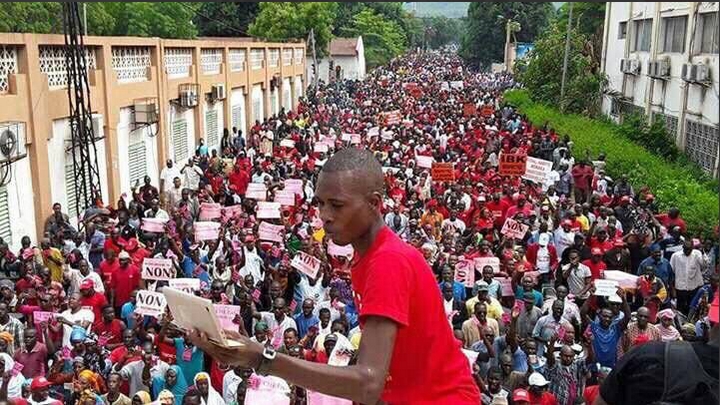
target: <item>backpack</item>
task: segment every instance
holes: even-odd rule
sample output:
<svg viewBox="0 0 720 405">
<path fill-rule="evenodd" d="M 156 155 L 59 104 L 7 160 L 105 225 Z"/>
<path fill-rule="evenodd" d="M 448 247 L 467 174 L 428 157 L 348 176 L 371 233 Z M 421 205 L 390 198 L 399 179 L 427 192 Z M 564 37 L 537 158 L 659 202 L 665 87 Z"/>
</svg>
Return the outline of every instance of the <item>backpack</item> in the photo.
<svg viewBox="0 0 720 405">
<path fill-rule="evenodd" d="M 718 392 L 720 386 L 718 376 L 710 376 L 704 369 L 701 362 L 690 343 L 683 341 L 665 343 L 665 349 L 664 362 L 665 366 L 664 391 L 660 401 L 656 401 L 652 405 L 679 405 L 702 404 L 717 404 L 720 399 Z"/>
</svg>

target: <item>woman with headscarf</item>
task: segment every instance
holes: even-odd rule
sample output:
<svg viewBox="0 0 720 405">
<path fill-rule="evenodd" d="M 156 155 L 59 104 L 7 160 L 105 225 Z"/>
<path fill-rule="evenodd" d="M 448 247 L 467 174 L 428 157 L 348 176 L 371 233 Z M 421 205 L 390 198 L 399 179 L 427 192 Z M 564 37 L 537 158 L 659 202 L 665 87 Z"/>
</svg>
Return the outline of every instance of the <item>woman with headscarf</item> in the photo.
<svg viewBox="0 0 720 405">
<path fill-rule="evenodd" d="M 0 353 L 6 353 L 11 354 L 14 348 L 13 344 L 14 342 L 14 338 L 12 334 L 6 331 L 2 331 L 4 332 L 0 332 Z"/>
<path fill-rule="evenodd" d="M 7 398 L 20 398 L 22 395 L 22 386 L 25 378 L 19 372 L 17 375 L 12 375 L 8 378 L 2 378 L 0 390 L 0 394 L 5 393 Z M 0 369 L 4 370 L 4 373 L 11 374 L 15 364 L 15 362 L 9 354 L 5 353 L 0 353 Z"/>
<path fill-rule="evenodd" d="M 201 405 L 226 405 L 221 395 L 214 389 L 210 383 L 210 377 L 208 373 L 204 372 L 199 372 L 201 373 L 197 373 L 194 379 L 194 383 L 200 393 L 201 397 Z"/>
<path fill-rule="evenodd" d="M 104 402 L 100 396 L 100 394 L 106 392 L 106 386 L 101 376 L 88 369 L 83 369 L 77 373 L 77 377 L 73 382 L 74 396 L 76 405 L 84 405 L 85 403 L 83 399 L 86 395 L 88 391 L 93 393 L 95 395 L 97 403 L 103 404 Z"/>
<path fill-rule="evenodd" d="M 152 402 L 150 394 L 145 391 L 138 391 L 132 398 L 132 405 L 136 405 L 149 404 Z"/>
<path fill-rule="evenodd" d="M 661 320 L 657 327 L 660 333 L 661 339 L 664 342 L 683 340 L 679 332 L 673 324 L 675 318 L 675 314 L 672 309 L 668 308 L 658 312 L 657 316 Z"/>
<path fill-rule="evenodd" d="M 157 398 L 158 402 L 162 405 L 175 405 L 177 400 L 182 400 L 180 396 L 180 398 L 176 397 L 173 393 L 167 390 L 162 390 L 159 394 Z"/>
<path fill-rule="evenodd" d="M 188 386 L 184 376 L 179 366 L 175 365 L 171 365 L 164 377 L 157 376 L 153 378 L 152 385 L 152 394 L 159 399 L 160 391 L 167 391 L 173 394 L 175 399 L 173 403 L 176 405 L 181 405 L 183 396 L 187 390 Z"/>
</svg>

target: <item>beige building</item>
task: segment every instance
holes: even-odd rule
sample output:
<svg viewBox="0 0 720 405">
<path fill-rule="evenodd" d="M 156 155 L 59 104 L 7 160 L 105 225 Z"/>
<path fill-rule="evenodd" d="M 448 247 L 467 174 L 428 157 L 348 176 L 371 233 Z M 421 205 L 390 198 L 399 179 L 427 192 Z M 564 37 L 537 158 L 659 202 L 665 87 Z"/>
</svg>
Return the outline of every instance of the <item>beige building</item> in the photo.
<svg viewBox="0 0 720 405">
<path fill-rule="evenodd" d="M 130 37 L 85 37 L 88 50 L 89 80 L 99 168 L 104 202 L 115 202 L 137 180 L 149 175 L 154 185 L 159 185 L 159 174 L 167 158 L 184 163 L 194 152 L 197 141 L 202 137 L 211 150 L 218 149 L 224 128 L 236 127 L 245 133 L 252 124 L 279 111 L 281 107 L 294 108 L 305 87 L 305 43 L 259 43 L 249 38 L 205 38 L 198 40 L 178 40 Z M 47 35 L 0 33 L 0 141 L 8 130 L 18 138 L 18 147 L 13 151 L 0 145 L 0 161 L 9 169 L 0 174 L 6 180 L 0 190 L 0 236 L 16 251 L 22 236 L 28 235 L 36 242 L 54 202 L 59 202 L 70 216 L 75 217 L 75 180 L 72 169 L 66 71 L 62 35 Z"/>
</svg>

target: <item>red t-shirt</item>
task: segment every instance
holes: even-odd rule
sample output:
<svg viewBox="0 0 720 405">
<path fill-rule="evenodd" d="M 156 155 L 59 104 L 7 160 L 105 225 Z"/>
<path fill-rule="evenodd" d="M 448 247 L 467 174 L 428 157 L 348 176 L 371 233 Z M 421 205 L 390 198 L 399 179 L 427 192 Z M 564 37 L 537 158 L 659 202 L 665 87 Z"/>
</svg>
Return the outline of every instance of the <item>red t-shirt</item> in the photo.
<svg viewBox="0 0 720 405">
<path fill-rule="evenodd" d="M 370 248 L 354 265 L 352 271 L 352 286 L 362 328 L 368 316 L 379 316 L 393 320 L 399 325 L 382 400 L 395 405 L 410 404 L 456 405 L 469 404 L 477 405 L 480 401 L 480 393 L 472 377 L 469 364 L 447 323 L 442 302 L 437 290 L 437 282 L 430 268 L 420 253 L 405 243 L 387 227 L 383 227 Z"/>
<path fill-rule="evenodd" d="M 94 326 L 94 330 L 97 335 L 100 336 L 106 335 L 107 339 L 107 344 L 116 344 L 122 342 L 123 322 L 118 319 L 114 319 L 109 323 L 105 323 L 104 321 L 96 322 Z"/>
<path fill-rule="evenodd" d="M 129 301 L 130 299 L 131 292 L 139 287 L 141 277 L 141 273 L 138 267 L 133 265 L 128 265 L 127 268 L 118 267 L 116 271 L 112 275 L 110 284 L 115 293 L 115 306 L 120 307 L 125 303 Z"/>
<path fill-rule="evenodd" d="M 80 300 L 81 307 L 90 307 L 94 314 L 96 324 L 102 322 L 102 308 L 109 304 L 105 296 L 105 295 L 95 292 L 92 296 L 88 297 L 82 296 Z"/>
<path fill-rule="evenodd" d="M 585 265 L 591 270 L 591 276 L 592 280 L 602 279 L 603 273 L 607 268 L 605 262 L 601 260 L 594 264 L 590 258 L 586 260 L 581 263 Z"/>
<path fill-rule="evenodd" d="M 542 392 L 541 395 L 536 395 L 532 392 L 528 390 L 529 395 L 531 400 L 529 401 L 531 405 L 557 405 L 558 403 L 557 399 L 552 393 L 546 392 Z"/>
<path fill-rule="evenodd" d="M 116 258 L 111 262 L 104 260 L 99 264 L 100 274 L 102 279 L 106 286 L 109 285 L 112 274 L 116 271 L 119 266 L 119 262 Z"/>
</svg>

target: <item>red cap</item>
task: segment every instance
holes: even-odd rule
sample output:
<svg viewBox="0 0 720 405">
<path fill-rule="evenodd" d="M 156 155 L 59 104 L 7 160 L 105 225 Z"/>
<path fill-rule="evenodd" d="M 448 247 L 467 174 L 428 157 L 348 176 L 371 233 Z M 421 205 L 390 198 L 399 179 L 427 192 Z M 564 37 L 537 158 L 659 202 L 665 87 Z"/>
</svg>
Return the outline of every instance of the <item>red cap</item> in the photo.
<svg viewBox="0 0 720 405">
<path fill-rule="evenodd" d="M 31 391 L 36 391 L 51 386 L 51 384 L 45 377 L 41 376 L 33 379 L 30 386 Z"/>
<path fill-rule="evenodd" d="M 515 401 L 530 401 L 530 397 L 528 391 L 524 389 L 520 388 L 513 391 L 512 400 Z"/>
<path fill-rule="evenodd" d="M 602 250 L 599 248 L 592 248 L 591 250 L 591 254 L 594 256 L 598 256 L 603 254 Z"/>
<path fill-rule="evenodd" d="M 709 320 L 714 323 L 716 323 L 720 322 L 719 310 L 720 306 L 720 294 L 716 293 L 714 299 L 711 304 L 710 306 L 709 313 Z"/>
<path fill-rule="evenodd" d="M 80 286 L 81 291 L 82 290 L 85 289 L 89 289 L 94 287 L 94 283 L 93 280 L 89 279 L 84 279 L 86 280 L 83 280 Z"/>
</svg>

